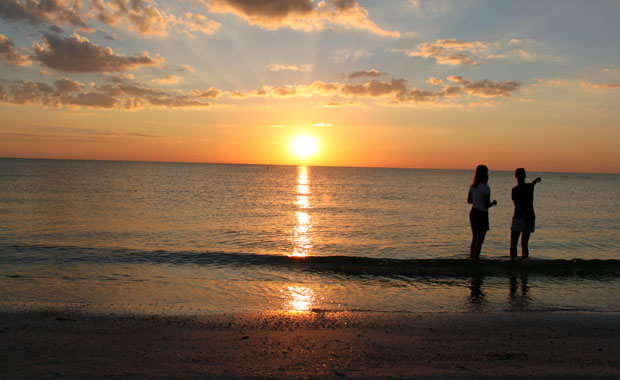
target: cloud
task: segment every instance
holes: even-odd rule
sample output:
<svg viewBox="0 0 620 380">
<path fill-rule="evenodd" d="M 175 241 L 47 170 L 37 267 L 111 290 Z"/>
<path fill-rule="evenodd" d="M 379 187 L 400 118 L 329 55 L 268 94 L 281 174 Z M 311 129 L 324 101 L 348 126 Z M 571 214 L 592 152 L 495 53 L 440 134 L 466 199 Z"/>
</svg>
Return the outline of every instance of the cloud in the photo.
<svg viewBox="0 0 620 380">
<path fill-rule="evenodd" d="M 0 101 L 7 103 L 27 105 L 36 104 L 55 107 L 76 106 L 89 108 L 118 109 L 165 108 L 209 107 L 212 103 L 203 101 L 206 99 L 217 99 L 223 92 L 212 87 L 204 91 L 196 90 L 184 94 L 178 91 L 166 91 L 159 89 L 145 86 L 129 78 L 117 77 L 112 77 L 107 84 L 99 86 L 91 84 L 92 90 L 84 91 L 85 87 L 82 83 L 65 78 L 57 80 L 52 85 L 28 81 L 15 81 L 11 83 L 0 79 L 0 83 L 9 83 L 8 91 L 4 92 L 4 87 L 0 87 Z"/>
<path fill-rule="evenodd" d="M 65 104 L 77 105 L 89 107 L 94 108 L 113 108 L 117 104 L 117 100 L 113 97 L 97 93 L 89 92 L 79 94 L 74 98 Z"/>
<path fill-rule="evenodd" d="M 498 82 L 487 80 L 471 81 L 459 76 L 451 76 L 447 78 L 454 84 L 444 86 L 440 89 L 432 91 L 409 87 L 406 80 L 394 78 L 388 81 L 381 81 L 373 79 L 363 83 L 354 84 L 350 83 L 330 82 L 315 81 L 309 85 L 292 85 L 277 87 L 264 86 L 257 90 L 245 93 L 238 91 L 229 94 L 230 98 L 271 97 L 288 98 L 321 96 L 319 97 L 346 98 L 353 99 L 357 98 L 382 99 L 391 105 L 412 103 L 416 104 L 420 103 L 439 104 L 443 101 L 448 99 L 452 102 L 464 93 L 483 98 L 497 98 L 508 97 L 515 93 L 520 87 L 519 83 L 510 81 Z M 321 104 L 325 107 L 339 107 L 345 105 L 336 99 L 332 99 L 326 103 Z M 431 78 L 434 86 L 440 85 L 443 81 L 437 78 Z M 350 100 L 355 105 L 360 105 Z"/>
<path fill-rule="evenodd" d="M 222 13 L 232 13 L 245 20 L 252 25 L 271 30 L 287 27 L 292 29 L 309 31 L 325 29 L 329 27 L 336 26 L 346 29 L 352 29 L 366 30 L 378 35 L 388 37 L 400 37 L 400 32 L 385 30 L 369 20 L 367 10 L 356 0 L 322 0 L 317 3 L 313 0 L 207 0 L 207 4 L 211 11 Z"/>
<path fill-rule="evenodd" d="M 455 39 L 444 39 L 433 42 L 420 44 L 417 50 L 412 50 L 404 51 L 404 53 L 412 57 L 418 57 L 426 59 L 434 59 L 438 64 L 445 65 L 479 65 L 470 55 L 476 55 L 489 48 L 489 44 L 481 41 L 466 42 Z M 394 52 L 401 52 L 395 49 Z"/>
<path fill-rule="evenodd" d="M 204 15 L 187 12 L 185 15 L 185 20 L 176 19 L 176 23 L 184 28 L 185 33 L 189 36 L 192 36 L 192 32 L 199 32 L 206 35 L 212 35 L 220 28 L 221 24 L 215 20 L 209 19 Z"/>
<path fill-rule="evenodd" d="M 376 78 L 385 75 L 387 75 L 387 73 L 378 71 L 379 70 L 372 69 L 368 70 L 360 70 L 344 76 L 346 80 L 347 79 L 353 79 L 369 77 L 370 78 Z"/>
<path fill-rule="evenodd" d="M 161 10 L 153 0 L 89 0 L 85 2 L 81 0 L 1 0 L 0 5 L 0 17 L 12 22 L 26 21 L 32 25 L 37 25 L 44 22 L 52 24 L 50 30 L 56 33 L 63 33 L 59 25 L 70 25 L 79 27 L 82 32 L 91 33 L 96 31 L 86 23 L 93 19 L 111 26 L 121 23 L 128 25 L 131 29 L 141 34 L 167 35 L 171 26 L 191 37 L 196 33 L 211 35 L 221 26 L 219 22 L 209 19 L 204 15 L 186 12 L 184 16 L 176 16 Z M 108 38 L 113 38 L 101 31 Z"/>
<path fill-rule="evenodd" d="M 544 61 L 542 62 L 555 63 L 562 62 L 562 58 L 557 56 L 553 56 L 541 54 L 524 49 L 518 49 L 499 54 L 492 54 L 487 57 L 487 59 L 496 59 L 500 58 L 505 59 L 512 58 L 520 61 L 527 62 Z"/>
<path fill-rule="evenodd" d="M 149 83 L 157 85 L 165 85 L 176 84 L 180 82 L 183 78 L 179 76 L 175 75 L 168 75 L 167 77 L 158 79 L 154 79 L 149 82 Z"/>
<path fill-rule="evenodd" d="M 520 88 L 520 84 L 512 81 L 499 82 L 487 80 L 475 81 L 471 81 L 459 76 L 449 76 L 447 79 L 462 86 L 462 90 L 470 94 L 485 98 L 500 97 L 506 97 L 510 96 Z"/>
<path fill-rule="evenodd" d="M 122 55 L 115 55 L 111 48 L 98 45 L 91 43 L 88 39 L 77 34 L 67 38 L 44 33 L 44 42 L 41 44 L 35 42 L 33 46 L 34 52 L 34 58 L 43 65 L 50 68 L 65 72 L 78 72 L 82 73 L 93 72 L 97 73 L 108 72 L 119 72 L 128 70 L 143 66 L 151 66 L 158 63 L 147 55 L 140 55 L 133 57 L 126 57 Z"/>
<path fill-rule="evenodd" d="M 442 79 L 433 77 L 431 77 L 426 81 L 429 83 L 436 86 L 437 85 L 441 84 L 443 81 Z"/>
<path fill-rule="evenodd" d="M 15 0 L 2 0 L 0 3 L 0 17 L 10 21 L 26 21 L 32 25 L 37 25 L 43 22 L 47 22 L 61 24 L 67 24 L 75 26 L 85 26 L 86 24 L 79 12 L 82 10 L 82 0 L 25 0 L 21 1 Z"/>
<path fill-rule="evenodd" d="M 78 92 L 83 90 L 84 86 L 82 83 L 69 79 L 65 78 L 61 78 L 61 79 L 54 81 L 54 86 L 56 90 L 55 95 L 67 95 L 74 92 Z"/>
<path fill-rule="evenodd" d="M 585 89 L 590 90 L 611 89 L 620 89 L 620 83 L 603 83 L 597 84 L 584 82 L 580 82 L 580 86 Z"/>
<path fill-rule="evenodd" d="M 313 66 L 309 64 L 299 65 L 301 66 L 291 65 L 272 64 L 270 65 L 269 66 L 269 70 L 273 72 L 286 71 L 304 72 L 308 72 L 311 71 Z"/>
<path fill-rule="evenodd" d="M 141 34 L 147 34 L 166 35 L 168 24 L 174 21 L 174 17 L 167 15 L 154 6 L 151 1 L 143 0 L 91 0 L 93 17 L 102 22 L 109 25 L 115 25 L 121 21 L 128 23 L 132 29 Z"/>
<path fill-rule="evenodd" d="M 30 64 L 31 62 L 27 55 L 24 55 L 19 52 L 11 39 L 7 37 L 0 33 L 0 60 L 12 66 L 24 66 Z"/>
<path fill-rule="evenodd" d="M 196 90 L 192 93 L 194 96 L 202 98 L 215 99 L 219 98 L 223 93 L 222 91 L 213 87 L 211 87 L 208 89 L 203 91 L 197 90 Z"/>
</svg>

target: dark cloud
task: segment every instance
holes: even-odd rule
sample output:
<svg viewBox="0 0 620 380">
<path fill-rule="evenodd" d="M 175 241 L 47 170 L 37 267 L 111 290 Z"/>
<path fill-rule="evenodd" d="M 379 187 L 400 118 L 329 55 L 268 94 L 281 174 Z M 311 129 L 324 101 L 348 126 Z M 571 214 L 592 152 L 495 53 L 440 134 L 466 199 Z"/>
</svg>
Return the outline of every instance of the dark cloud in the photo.
<svg viewBox="0 0 620 380">
<path fill-rule="evenodd" d="M 367 83 L 357 85 L 345 84 L 341 85 L 341 93 L 346 96 L 364 96 L 377 97 L 389 95 L 393 95 L 397 97 L 401 94 L 407 91 L 406 86 L 406 80 L 392 78 L 391 82 L 382 82 L 375 80 L 373 80 Z"/>
<path fill-rule="evenodd" d="M 117 99 L 113 97 L 97 93 L 89 92 L 87 93 L 80 93 L 75 97 L 70 99 L 66 104 L 78 105 L 87 107 L 96 108 L 113 108 L 117 103 Z"/>
<path fill-rule="evenodd" d="M 180 108 L 195 107 L 203 107 L 212 105 L 213 103 L 203 102 L 193 99 L 188 96 L 180 96 L 178 97 L 166 97 L 160 98 L 148 97 L 147 99 L 152 105 L 162 107 Z"/>
<path fill-rule="evenodd" d="M 206 98 L 214 99 L 222 95 L 222 91 L 213 87 L 203 91 L 195 91 L 188 94 L 182 94 L 178 91 L 168 92 L 155 88 L 146 87 L 130 79 L 121 77 L 112 77 L 109 84 L 98 86 L 92 85 L 93 90 L 84 92 L 85 87 L 82 83 L 66 78 L 62 78 L 53 82 L 53 86 L 48 84 L 29 81 L 15 81 L 10 83 L 0 78 L 0 83 L 5 83 L 9 85 L 8 89 L 5 93 L 4 86 L 0 86 L 0 101 L 8 103 L 28 105 L 37 104 L 56 107 L 71 106 L 78 106 L 90 108 L 123 109 L 138 109 L 148 107 L 182 108 L 193 107 L 205 107 L 213 104 L 202 100 Z"/>
<path fill-rule="evenodd" d="M 209 4 L 216 9 L 235 11 L 249 17 L 258 17 L 268 19 L 272 19 L 281 20 L 286 18 L 291 15 L 308 15 L 315 9 L 313 0 L 264 0 L 260 1 L 252 0 L 214 0 Z"/>
<path fill-rule="evenodd" d="M 488 80 L 471 81 L 459 76 L 451 76 L 447 78 L 456 85 L 447 85 L 437 91 L 430 91 L 414 88 L 409 88 L 406 80 L 394 78 L 388 81 L 371 80 L 367 82 L 358 84 L 314 81 L 311 85 L 285 86 L 276 88 L 266 87 L 248 93 L 234 92 L 231 97 L 243 98 L 253 96 L 296 97 L 305 97 L 318 96 L 329 97 L 336 96 L 350 98 L 383 98 L 390 104 L 419 103 L 431 103 L 440 104 L 443 99 L 456 99 L 463 93 L 487 98 L 498 97 L 509 97 L 521 87 L 516 81 L 496 82 Z M 441 84 L 440 80 L 434 80 L 435 85 Z"/>
<path fill-rule="evenodd" d="M 29 64 L 31 62 L 26 55 L 20 54 L 12 40 L 4 35 L 0 34 L 0 60 L 10 65 L 15 66 L 21 66 Z"/>
<path fill-rule="evenodd" d="M 353 9 L 359 4 L 356 0 L 330 0 L 329 3 L 336 9 L 340 11 L 345 11 Z"/>
<path fill-rule="evenodd" d="M 79 13 L 82 7 L 82 2 L 78 0 L 74 1 L 44 0 L 34 1 L 36 0 L 25 0 L 21 1 L 15 0 L 0 0 L 0 16 L 6 20 L 11 21 L 26 21 L 33 25 L 37 25 L 43 22 L 47 22 L 63 24 L 69 24 L 75 26 L 87 26 Z"/>
<path fill-rule="evenodd" d="M 141 66 L 155 65 L 156 61 L 145 55 L 141 55 L 133 57 L 128 57 L 114 54 L 111 48 L 98 45 L 92 43 L 87 39 L 76 34 L 67 38 L 45 33 L 44 38 L 45 42 L 42 45 L 38 43 L 34 43 L 34 58 L 43 65 L 50 68 L 65 72 L 79 72 L 83 73 L 92 72 L 100 73 L 105 72 L 119 72 L 129 70 Z"/>
<path fill-rule="evenodd" d="M 97 88 L 107 95 L 110 96 L 131 96 L 144 97 L 148 96 L 155 97 L 167 95 L 164 91 L 157 89 L 145 87 L 134 84 L 119 84 L 117 85 L 104 85 Z"/>
<path fill-rule="evenodd" d="M 291 97 L 296 95 L 297 90 L 295 86 L 286 86 L 282 87 L 274 88 L 273 92 L 275 96 L 280 97 Z"/>
<path fill-rule="evenodd" d="M 52 32 L 60 34 L 64 32 L 63 29 L 55 25 L 51 25 L 53 26 L 50 26 L 49 30 Z"/>
<path fill-rule="evenodd" d="M 44 83 L 37 83 L 30 81 L 16 81 L 11 85 L 10 90 L 13 96 L 10 103 L 23 104 L 32 104 L 38 102 L 43 98 L 48 96 L 54 92 L 54 88 Z"/>
<path fill-rule="evenodd" d="M 213 99 L 217 99 L 218 98 L 222 95 L 222 91 L 221 91 L 217 89 L 212 87 L 204 91 L 197 91 L 195 92 L 195 96 L 203 98 Z"/>
<path fill-rule="evenodd" d="M 449 76 L 448 79 L 453 82 L 461 85 L 463 90 L 469 94 L 487 98 L 496 97 L 506 97 L 510 96 L 520 88 L 520 84 L 512 81 L 499 82 L 487 80 L 475 81 L 470 81 L 460 76 Z"/>
<path fill-rule="evenodd" d="M 56 90 L 56 95 L 65 95 L 74 92 L 78 92 L 83 90 L 84 85 L 79 82 L 71 80 L 66 78 L 63 78 L 58 80 L 54 81 L 54 86 Z"/>
<path fill-rule="evenodd" d="M 370 31 L 381 36 L 400 37 L 400 32 L 384 30 L 369 20 L 367 10 L 356 0 L 330 0 L 316 2 L 312 0 L 211 0 L 206 3 L 213 12 L 232 13 L 246 20 L 251 24 L 268 29 L 277 29 L 283 27 L 287 27 L 299 30 L 319 30 L 334 26 L 339 26 L 346 29 L 353 28 Z"/>
<path fill-rule="evenodd" d="M 345 79 L 353 79 L 369 77 L 371 78 L 375 78 L 388 74 L 374 69 L 369 69 L 371 70 L 362 70 L 354 72 L 345 76 Z"/>
</svg>

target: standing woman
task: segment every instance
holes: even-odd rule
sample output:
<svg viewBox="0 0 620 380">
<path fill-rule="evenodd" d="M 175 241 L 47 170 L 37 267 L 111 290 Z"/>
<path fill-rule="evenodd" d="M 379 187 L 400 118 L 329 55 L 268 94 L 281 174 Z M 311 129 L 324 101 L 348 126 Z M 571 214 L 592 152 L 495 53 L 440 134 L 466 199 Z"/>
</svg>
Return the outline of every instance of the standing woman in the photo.
<svg viewBox="0 0 620 380">
<path fill-rule="evenodd" d="M 488 181 L 488 168 L 484 165 L 478 165 L 476 169 L 472 185 L 470 187 L 467 199 L 468 204 L 472 204 L 472 208 L 469 215 L 472 231 L 472 241 L 470 249 L 470 257 L 473 259 L 478 259 L 480 255 L 482 245 L 485 239 L 486 233 L 489 229 L 489 222 L 488 209 L 497 204 L 497 200 L 490 201 L 490 187 L 487 185 Z"/>
</svg>

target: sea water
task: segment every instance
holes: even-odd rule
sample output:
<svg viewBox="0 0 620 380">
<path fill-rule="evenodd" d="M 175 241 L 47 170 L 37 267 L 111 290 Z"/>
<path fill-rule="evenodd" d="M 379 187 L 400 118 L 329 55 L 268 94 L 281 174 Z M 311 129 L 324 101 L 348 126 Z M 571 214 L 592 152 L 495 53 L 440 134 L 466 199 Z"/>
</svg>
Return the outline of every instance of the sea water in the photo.
<svg viewBox="0 0 620 380">
<path fill-rule="evenodd" d="M 499 205 L 490 209 L 490 226 L 479 263 L 469 260 L 470 231 L 466 198 L 473 171 L 443 170 L 124 162 L 0 159 L 0 308 L 76 308 L 144 313 L 177 313 L 332 310 L 337 311 L 367 311 L 570 310 L 620 311 L 620 175 L 561 173 L 528 173 L 528 179 L 543 177 L 535 189 L 536 230 L 530 241 L 531 260 L 508 261 L 512 204 L 510 192 L 515 183 L 512 173 L 491 170 L 489 184 Z"/>
</svg>

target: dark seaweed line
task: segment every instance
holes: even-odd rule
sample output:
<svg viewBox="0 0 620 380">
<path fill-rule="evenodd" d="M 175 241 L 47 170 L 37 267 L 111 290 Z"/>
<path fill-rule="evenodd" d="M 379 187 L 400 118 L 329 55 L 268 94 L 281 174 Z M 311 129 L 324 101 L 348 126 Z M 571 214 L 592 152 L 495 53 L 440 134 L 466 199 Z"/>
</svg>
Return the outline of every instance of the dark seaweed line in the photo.
<svg viewBox="0 0 620 380">
<path fill-rule="evenodd" d="M 10 245 L 0 244 L 0 261 L 17 263 L 42 262 L 90 262 L 164 264 L 183 265 L 207 265 L 240 267 L 257 266 L 280 267 L 286 269 L 336 273 L 345 275 L 394 276 L 414 277 L 419 276 L 431 276 L 446 277 L 498 275 L 521 273 L 565 277 L 599 276 L 620 278 L 620 260 L 547 260 L 541 259 L 519 260 L 485 259 L 480 260 L 458 259 L 395 259 L 340 256 L 325 256 L 293 257 L 281 255 L 260 255 L 244 253 L 174 251 L 145 251 L 117 248 L 89 248 L 68 246 L 20 245 Z"/>
</svg>

